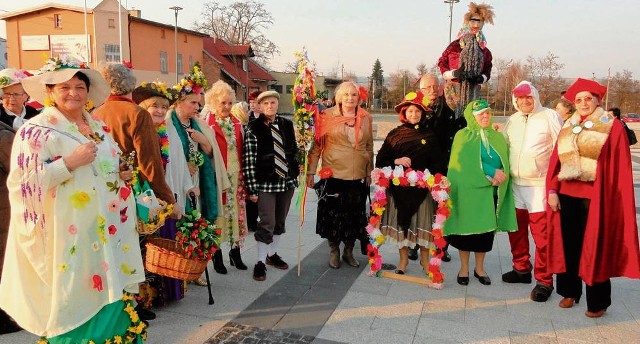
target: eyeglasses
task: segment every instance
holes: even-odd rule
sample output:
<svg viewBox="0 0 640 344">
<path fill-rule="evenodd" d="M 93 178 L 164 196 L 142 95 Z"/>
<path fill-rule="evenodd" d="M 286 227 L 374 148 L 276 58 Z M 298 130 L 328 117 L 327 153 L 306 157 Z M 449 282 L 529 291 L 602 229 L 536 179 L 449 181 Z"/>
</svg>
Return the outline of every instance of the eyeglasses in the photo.
<svg viewBox="0 0 640 344">
<path fill-rule="evenodd" d="M 583 102 L 587 103 L 592 102 L 594 98 L 590 96 L 586 96 L 588 97 L 580 98 L 576 98 L 575 100 L 575 104 L 578 105 L 583 103 Z"/>
<path fill-rule="evenodd" d="M 470 18 L 469 21 L 474 22 L 482 22 L 483 20 L 479 18 Z"/>
<path fill-rule="evenodd" d="M 25 95 L 25 93 L 3 93 L 2 98 L 7 99 L 12 98 L 10 97 L 16 98 L 21 97 Z"/>
</svg>

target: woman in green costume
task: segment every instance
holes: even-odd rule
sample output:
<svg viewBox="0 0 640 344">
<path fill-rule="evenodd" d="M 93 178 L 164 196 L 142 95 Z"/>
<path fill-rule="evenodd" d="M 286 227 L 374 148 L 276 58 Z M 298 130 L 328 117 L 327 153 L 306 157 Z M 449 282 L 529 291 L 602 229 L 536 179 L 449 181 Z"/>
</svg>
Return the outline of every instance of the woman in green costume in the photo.
<svg viewBox="0 0 640 344">
<path fill-rule="evenodd" d="M 484 286 L 492 283 L 484 268 L 484 260 L 486 253 L 492 249 L 495 231 L 517 231 L 514 201 L 510 181 L 508 154 L 508 147 L 503 136 L 492 128 L 491 111 L 486 100 L 475 100 L 468 104 L 464 112 L 468 126 L 458 131 L 454 138 L 447 176 L 451 183 L 450 195 L 452 203 L 451 214 L 445 224 L 444 233 L 448 242 L 459 250 L 461 265 L 457 280 L 458 284 L 465 285 L 469 284 L 469 259 L 471 251 L 475 253 L 475 264 L 474 275 Z"/>
</svg>

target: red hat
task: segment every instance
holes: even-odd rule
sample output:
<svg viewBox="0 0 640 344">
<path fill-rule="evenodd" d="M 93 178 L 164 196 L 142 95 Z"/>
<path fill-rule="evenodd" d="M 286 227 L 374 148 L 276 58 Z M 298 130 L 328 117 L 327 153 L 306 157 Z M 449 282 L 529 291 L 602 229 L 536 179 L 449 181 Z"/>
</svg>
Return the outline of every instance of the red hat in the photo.
<svg viewBox="0 0 640 344">
<path fill-rule="evenodd" d="M 255 91 L 251 91 L 248 96 L 248 101 L 255 100 L 256 100 L 258 96 L 261 92 L 262 91 L 257 90 L 253 90 Z"/>
<path fill-rule="evenodd" d="M 589 92 L 595 96 L 600 100 L 603 98 L 607 90 L 606 86 L 604 86 L 595 81 L 587 79 L 578 78 L 566 91 L 563 97 L 568 100 L 574 105 L 575 98 L 578 93 L 585 91 Z"/>
<path fill-rule="evenodd" d="M 425 112 L 430 111 L 430 108 L 428 107 L 429 103 L 428 99 L 424 98 L 424 94 L 420 90 L 415 92 L 410 92 L 405 95 L 401 102 L 394 107 L 394 110 L 399 114 L 404 106 L 408 105 L 415 105 Z"/>
</svg>

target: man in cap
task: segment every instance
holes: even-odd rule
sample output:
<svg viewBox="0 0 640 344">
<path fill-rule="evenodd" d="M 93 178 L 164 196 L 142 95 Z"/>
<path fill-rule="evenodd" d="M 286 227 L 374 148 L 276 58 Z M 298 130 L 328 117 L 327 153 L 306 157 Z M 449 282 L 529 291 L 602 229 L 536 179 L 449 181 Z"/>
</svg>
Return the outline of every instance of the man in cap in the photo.
<svg viewBox="0 0 640 344">
<path fill-rule="evenodd" d="M 288 266 L 277 253 L 281 235 L 285 233 L 285 223 L 294 190 L 297 186 L 297 177 L 299 173 L 299 167 L 296 159 L 297 147 L 293 123 L 277 114 L 279 99 L 279 94 L 274 91 L 264 91 L 256 99 L 262 112 L 259 117 L 248 124 L 245 137 L 243 157 L 243 171 L 249 196 L 249 202 L 257 203 L 260 219 L 255 231 L 255 238 L 257 242 L 258 259 L 253 272 L 253 278 L 258 281 L 264 281 L 266 277 L 266 264 L 279 269 L 287 269 Z"/>
<path fill-rule="evenodd" d="M 530 296 L 533 301 L 546 302 L 553 290 L 553 279 L 547 268 L 547 223 L 545 213 L 545 181 L 550 157 L 563 123 L 558 113 L 541 105 L 537 89 L 529 81 L 522 81 L 512 91 L 513 105 L 518 111 L 509 118 L 503 130 L 504 135 L 509 147 L 512 180 L 518 226 L 518 231 L 509 233 L 509 237 L 513 259 L 513 270 L 502 275 L 502 280 L 507 283 L 530 283 L 532 278 L 531 269 L 537 282 Z M 530 260 L 528 228 L 531 232 L 536 246 L 533 267 Z"/>
<path fill-rule="evenodd" d="M 12 127 L 17 130 L 25 121 L 39 113 L 35 108 L 25 104 L 30 97 L 25 91 L 21 84 L 22 79 L 32 75 L 19 69 L 8 68 L 0 71 L 0 87 L 2 95 L 2 103 L 0 106 L 0 121 Z"/>
</svg>

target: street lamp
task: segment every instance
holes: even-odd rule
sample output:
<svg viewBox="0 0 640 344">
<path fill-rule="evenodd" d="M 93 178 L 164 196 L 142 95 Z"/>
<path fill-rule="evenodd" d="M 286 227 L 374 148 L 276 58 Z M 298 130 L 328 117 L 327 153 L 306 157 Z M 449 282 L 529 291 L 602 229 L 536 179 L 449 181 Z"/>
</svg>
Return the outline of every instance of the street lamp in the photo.
<svg viewBox="0 0 640 344">
<path fill-rule="evenodd" d="M 449 43 L 451 43 L 452 39 L 451 40 L 452 32 L 452 16 L 453 6 L 454 4 L 459 2 L 461 0 L 444 0 L 444 4 L 445 3 L 449 4 L 450 16 L 450 24 L 449 39 Z"/>
<path fill-rule="evenodd" d="M 175 11 L 175 24 L 174 28 L 175 44 L 175 50 L 176 70 L 176 84 L 180 83 L 179 82 L 178 60 L 178 41 L 177 24 L 178 12 L 184 8 L 178 6 L 174 6 L 169 8 Z"/>
</svg>

